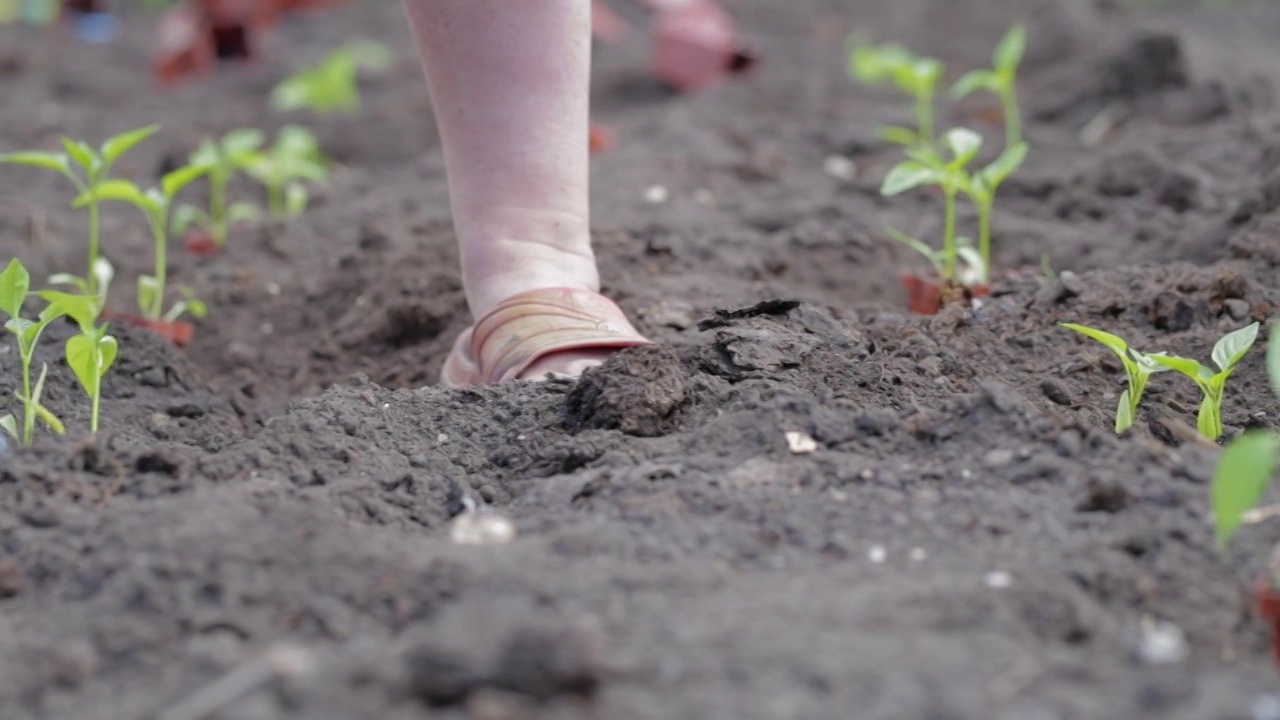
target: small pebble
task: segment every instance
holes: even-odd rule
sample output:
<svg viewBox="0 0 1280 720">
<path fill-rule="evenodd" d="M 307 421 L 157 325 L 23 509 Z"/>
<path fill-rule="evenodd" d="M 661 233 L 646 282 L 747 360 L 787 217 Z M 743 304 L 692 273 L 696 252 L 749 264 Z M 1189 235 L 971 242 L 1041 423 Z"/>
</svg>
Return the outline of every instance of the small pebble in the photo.
<svg viewBox="0 0 1280 720">
<path fill-rule="evenodd" d="M 1243 321 L 1249 317 L 1250 311 L 1250 306 L 1247 301 L 1239 299 L 1229 299 L 1224 302 L 1224 306 L 1230 316 L 1237 321 Z"/>
<path fill-rule="evenodd" d="M 885 548 L 880 545 L 874 545 L 868 550 L 867 559 L 874 564 L 880 564 L 885 561 L 887 554 Z"/>
<path fill-rule="evenodd" d="M 838 503 L 843 503 L 847 502 L 849 498 L 847 493 L 845 491 L 838 489 L 831 489 L 831 495 L 833 500 Z"/>
<path fill-rule="evenodd" d="M 439 433 L 436 438 L 437 442 L 442 444 L 448 442 L 450 438 L 447 434 L 443 433 Z"/>
<path fill-rule="evenodd" d="M 823 165 L 824 172 L 828 175 L 844 182 L 850 182 L 856 177 L 857 167 L 855 163 L 850 159 L 841 155 L 832 155 L 825 158 Z"/>
<path fill-rule="evenodd" d="M 269 295 L 273 296 L 277 296 L 281 294 L 281 287 L 278 283 L 274 282 L 268 282 L 266 285 L 266 291 Z"/>
<path fill-rule="evenodd" d="M 515 538 L 516 532 L 514 523 L 505 517 L 494 512 L 467 510 L 453 520 L 450 529 L 450 538 L 456 545 L 491 546 L 507 544 Z"/>
<path fill-rule="evenodd" d="M 1062 290 L 1065 296 L 1070 297 L 1078 296 L 1084 293 L 1085 287 L 1083 282 L 1073 271 L 1063 271 L 1058 275 L 1058 280 L 1062 287 Z"/>
<path fill-rule="evenodd" d="M 927 552 L 922 548 L 912 548 L 909 555 L 911 559 L 916 562 L 922 562 L 927 559 Z"/>
<path fill-rule="evenodd" d="M 817 448 L 817 444 L 815 440 L 806 433 L 797 431 L 788 431 L 784 433 L 789 450 L 794 454 L 806 454 L 814 452 Z"/>
<path fill-rule="evenodd" d="M 665 186 L 658 184 L 647 187 L 644 193 L 644 199 L 651 204 L 661 204 L 666 202 L 669 197 L 669 191 Z"/>
<path fill-rule="evenodd" d="M 1006 449 L 995 449 L 986 453 L 983 459 L 984 466 L 991 469 L 996 469 L 1004 467 L 1012 463 L 1014 459 L 1014 453 Z"/>
<path fill-rule="evenodd" d="M 273 334 L 274 330 L 273 324 L 268 322 L 263 322 L 260 328 L 263 335 L 268 335 Z"/>
<path fill-rule="evenodd" d="M 1180 628 L 1173 623 L 1144 617 L 1142 624 L 1142 634 L 1139 649 L 1139 655 L 1144 662 L 1154 665 L 1173 664 L 1184 661 L 1189 656 L 1189 649 L 1184 634 Z"/>
<path fill-rule="evenodd" d="M 710 191 L 704 188 L 697 188 L 693 194 L 693 199 L 698 203 L 705 206 L 711 206 L 715 204 L 715 197 Z"/>
<path fill-rule="evenodd" d="M 999 589 L 1009 588 L 1012 582 L 1012 577 L 1008 572 L 1002 571 L 993 571 L 988 573 L 984 577 L 984 583 L 990 588 Z"/>
</svg>

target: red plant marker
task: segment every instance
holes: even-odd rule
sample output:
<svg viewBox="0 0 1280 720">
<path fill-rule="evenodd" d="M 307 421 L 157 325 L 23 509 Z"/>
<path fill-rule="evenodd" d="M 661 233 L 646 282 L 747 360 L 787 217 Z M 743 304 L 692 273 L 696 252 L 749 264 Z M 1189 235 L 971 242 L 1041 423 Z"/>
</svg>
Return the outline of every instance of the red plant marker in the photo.
<svg viewBox="0 0 1280 720">
<path fill-rule="evenodd" d="M 156 36 L 157 53 L 153 71 L 159 82 L 164 85 L 171 86 L 185 79 L 207 73 L 212 66 L 216 53 L 208 21 L 197 7 L 189 5 L 180 5 L 167 10 L 158 21 Z"/>
<path fill-rule="evenodd" d="M 186 346 L 194 339 L 195 329 L 193 324 L 185 321 L 173 321 L 159 320 L 128 314 L 104 313 L 104 319 L 119 322 L 131 326 L 150 330 L 180 348 Z"/>
<path fill-rule="evenodd" d="M 208 231 L 201 229 L 191 229 L 184 239 L 184 248 L 193 255 L 203 258 L 211 257 L 220 253 L 223 247 L 219 246 Z"/>
<path fill-rule="evenodd" d="M 616 140 L 614 133 L 608 128 L 593 121 L 589 127 L 589 148 L 591 153 L 595 154 L 607 152 L 615 146 Z"/>
<path fill-rule="evenodd" d="M 1254 586 L 1254 598 L 1258 613 L 1271 629 L 1273 661 L 1280 666 L 1280 590 L 1277 589 L 1271 572 L 1264 570 L 1259 576 Z"/>
<path fill-rule="evenodd" d="M 935 315 L 946 305 L 953 302 L 961 302 L 990 296 L 990 285 L 963 286 L 956 283 L 942 281 L 935 271 L 925 275 L 905 272 L 900 279 L 908 297 L 908 307 L 912 312 L 923 315 Z"/>
<path fill-rule="evenodd" d="M 650 4 L 659 11 L 654 27 L 653 70 L 658 77 L 682 92 L 694 92 L 715 84 L 733 72 L 744 69 L 753 63 L 753 59 L 742 51 L 740 39 L 732 19 L 714 0 L 650 0 Z"/>
</svg>

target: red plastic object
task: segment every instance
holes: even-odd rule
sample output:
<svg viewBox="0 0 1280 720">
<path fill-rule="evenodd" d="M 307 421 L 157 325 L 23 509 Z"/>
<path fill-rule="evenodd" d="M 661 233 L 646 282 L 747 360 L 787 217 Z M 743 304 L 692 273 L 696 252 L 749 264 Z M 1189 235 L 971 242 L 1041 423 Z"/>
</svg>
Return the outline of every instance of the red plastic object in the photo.
<svg viewBox="0 0 1280 720">
<path fill-rule="evenodd" d="M 194 229 L 189 231 L 184 239 L 184 247 L 190 253 L 198 257 L 211 257 L 218 254 L 222 249 L 208 232 L 201 229 Z"/>
<path fill-rule="evenodd" d="M 156 333 L 179 348 L 184 347 L 194 339 L 195 329 L 191 323 L 183 321 L 174 321 L 156 320 L 136 315 L 111 313 L 104 315 L 105 319 L 122 323 L 130 326 L 144 328 Z"/>
<path fill-rule="evenodd" d="M 650 3 L 659 11 L 654 27 L 653 70 L 659 78 L 682 92 L 695 92 L 715 84 L 732 73 L 749 67 L 755 60 L 743 50 L 733 19 L 713 0 L 689 0 L 682 2 L 667 1 Z"/>
<path fill-rule="evenodd" d="M 988 296 L 990 292 L 990 285 L 966 286 L 942 281 L 936 273 L 931 272 L 927 275 L 904 273 L 901 277 L 901 283 L 908 295 L 908 307 L 912 312 L 923 315 L 936 315 L 947 303 L 960 302 Z"/>
<path fill-rule="evenodd" d="M 592 121 L 589 127 L 589 148 L 591 153 L 595 154 L 607 152 L 615 146 L 616 140 L 614 133 L 608 128 Z"/>
<path fill-rule="evenodd" d="M 1272 630 L 1272 641 L 1273 661 L 1280 666 L 1280 591 L 1276 587 L 1270 572 L 1264 571 L 1259 576 L 1254 587 L 1254 598 L 1259 614 Z"/>
</svg>

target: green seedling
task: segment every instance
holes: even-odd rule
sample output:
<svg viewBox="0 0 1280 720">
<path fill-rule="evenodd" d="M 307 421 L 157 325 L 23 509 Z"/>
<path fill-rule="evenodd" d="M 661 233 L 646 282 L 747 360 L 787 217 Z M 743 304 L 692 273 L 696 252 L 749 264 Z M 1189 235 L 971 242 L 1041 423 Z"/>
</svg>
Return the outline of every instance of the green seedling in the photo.
<svg viewBox="0 0 1280 720">
<path fill-rule="evenodd" d="M 991 260 L 991 218 L 997 191 L 1001 184 L 1017 170 L 1025 160 L 1028 150 L 1026 143 L 1019 143 L 1004 151 L 994 162 L 972 175 L 971 180 L 963 189 L 970 198 L 977 212 L 979 227 L 979 253 L 983 262 L 983 266 L 989 268 Z"/>
<path fill-rule="evenodd" d="M 1153 356 L 1153 360 L 1192 379 L 1201 390 L 1203 397 L 1198 416 L 1197 427 L 1201 434 L 1214 442 L 1223 434 L 1221 408 L 1227 379 L 1233 374 L 1236 366 L 1256 341 L 1260 325 L 1256 322 L 1221 338 L 1212 349 L 1212 360 L 1219 370 L 1216 372 L 1192 359 L 1170 356 Z"/>
<path fill-rule="evenodd" d="M 988 91 L 998 96 L 1002 102 L 1006 133 L 1006 150 L 1011 150 L 1022 143 L 1021 118 L 1017 98 L 1017 71 L 1025 53 L 1026 43 L 1026 32 L 1022 24 L 1013 26 L 997 45 L 993 53 L 993 68 L 971 71 L 960 78 L 950 91 L 952 98 L 960 99 L 980 90 Z"/>
<path fill-rule="evenodd" d="M 95 434 L 98 430 L 102 379 L 114 363 L 118 352 L 118 344 L 115 338 L 107 333 L 107 325 L 97 325 L 97 318 L 101 310 L 101 299 L 96 297 L 70 294 L 54 291 L 44 291 L 37 293 L 59 311 L 74 320 L 80 329 L 80 333 L 68 339 L 65 346 L 65 358 L 91 402 L 90 431 Z"/>
<path fill-rule="evenodd" d="M 1280 434 L 1264 431 L 1250 431 L 1225 447 L 1216 469 L 1212 482 L 1212 505 L 1219 548 L 1225 550 L 1243 522 L 1244 516 L 1260 502 L 1275 472 L 1280 451 Z M 1280 397 L 1280 333 L 1273 327 L 1268 345 L 1267 368 L 1273 392 Z"/>
<path fill-rule="evenodd" d="M 259 218 L 259 207 L 247 202 L 238 202 L 227 205 L 227 188 L 232 178 L 253 159 L 263 143 L 263 132 L 253 129 L 233 130 L 217 141 L 206 139 L 190 157 L 190 165 L 208 168 L 209 206 L 208 212 L 192 205 L 183 205 L 174 210 L 174 233 L 181 235 L 192 225 L 203 227 L 217 246 L 225 245 L 230 227 L 240 222 Z"/>
<path fill-rule="evenodd" d="M 140 276 L 138 280 L 138 303 L 143 314 L 150 319 L 159 320 L 164 314 L 163 308 L 165 297 L 167 270 L 167 251 L 171 210 L 180 191 L 195 180 L 209 172 L 209 167 L 192 165 L 177 169 L 163 176 L 159 187 L 143 190 L 134 183 L 123 180 L 110 180 L 97 187 L 95 191 L 83 195 L 75 201 L 78 207 L 91 202 L 112 201 L 126 202 L 138 208 L 147 218 L 153 236 L 154 248 L 154 274 Z"/>
<path fill-rule="evenodd" d="M 956 279 L 960 284 L 971 287 L 986 282 L 987 270 L 980 255 L 968 237 L 956 237 L 956 250 L 958 257 Z M 941 277 L 944 270 L 945 254 L 943 250 L 933 248 L 924 242 L 886 225 L 885 230 L 893 239 L 923 256 Z"/>
<path fill-rule="evenodd" d="M 100 254 L 100 205 L 95 193 L 103 184 L 108 183 L 111 169 L 122 156 L 158 131 L 159 126 L 153 125 L 122 133 L 105 141 L 96 151 L 86 143 L 64 137 L 62 141 L 64 152 L 19 152 L 0 155 L 0 162 L 43 168 L 60 173 L 74 185 L 79 196 L 95 198 L 75 207 L 87 207 L 89 211 L 89 241 L 87 269 L 84 279 L 67 275 L 84 294 L 101 294 L 95 280 Z"/>
<path fill-rule="evenodd" d="M 850 55 L 849 68 L 850 74 L 860 81 L 870 85 L 891 84 L 901 92 L 914 99 L 916 111 L 916 128 L 885 127 L 878 132 L 883 140 L 908 147 L 932 147 L 934 143 L 934 104 L 938 86 L 945 72 L 945 65 L 936 59 L 918 56 L 901 45 L 890 43 L 877 46 L 855 41 Z"/>
<path fill-rule="evenodd" d="M 942 138 L 944 146 L 952 157 L 948 161 L 932 150 L 919 148 L 907 150 L 908 160 L 894 167 L 883 182 L 880 192 L 885 196 L 892 196 L 923 186 L 936 185 L 941 187 L 945 200 L 943 251 L 941 276 L 944 281 L 954 281 L 959 254 L 956 233 L 956 202 L 959 192 L 968 191 L 972 184 L 966 168 L 981 148 L 982 140 L 978 134 L 965 128 L 956 128 L 947 132 Z"/>
<path fill-rule="evenodd" d="M 43 330 L 64 313 L 60 308 L 50 304 L 34 321 L 22 318 L 21 311 L 29 293 L 30 282 L 29 273 L 18 259 L 12 259 L 0 276 L 0 309 L 7 317 L 4 327 L 16 340 L 22 371 L 22 390 L 14 394 L 24 407 L 21 430 L 12 414 L 0 417 L 0 426 L 25 447 L 31 445 L 37 418 L 56 434 L 64 434 L 65 430 L 61 421 L 40 403 L 48 367 L 44 364 L 34 386 L 31 380 L 31 364 L 35 349 Z"/>
<path fill-rule="evenodd" d="M 322 116 L 337 112 L 358 112 L 362 106 L 358 83 L 360 69 L 383 70 L 390 64 L 391 54 L 381 43 L 363 40 L 349 43 L 338 49 L 314 67 L 302 71 L 278 84 L 271 93 L 271 103 L 277 111 L 308 109 Z"/>
<path fill-rule="evenodd" d="M 308 204 L 309 196 L 305 182 L 324 183 L 329 175 L 315 137 L 309 130 L 298 126 L 287 126 L 281 129 L 273 146 L 267 150 L 259 150 L 246 160 L 244 170 L 267 189 L 269 214 L 275 219 L 292 218 L 301 214 Z"/>
<path fill-rule="evenodd" d="M 1135 420 L 1140 403 L 1150 376 L 1170 369 L 1158 363 L 1160 358 L 1165 357 L 1163 353 L 1143 353 L 1129 347 L 1123 339 L 1106 332 L 1078 324 L 1062 323 L 1062 326 L 1097 341 L 1111 350 L 1121 361 L 1126 371 L 1128 387 L 1121 395 L 1116 412 L 1115 431 L 1121 433 L 1129 429 Z"/>
</svg>

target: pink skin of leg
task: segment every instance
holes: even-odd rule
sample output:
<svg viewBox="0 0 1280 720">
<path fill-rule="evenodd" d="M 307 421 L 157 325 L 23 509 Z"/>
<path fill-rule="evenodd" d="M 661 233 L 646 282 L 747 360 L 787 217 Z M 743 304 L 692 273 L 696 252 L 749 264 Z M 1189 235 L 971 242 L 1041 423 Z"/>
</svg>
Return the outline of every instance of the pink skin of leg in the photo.
<svg viewBox="0 0 1280 720">
<path fill-rule="evenodd" d="M 464 286 L 471 313 L 477 318 L 510 296 L 538 288 L 567 287 L 599 291 L 599 277 L 589 235 L 588 170 L 588 129 L 590 50 L 590 3 L 586 0 L 404 0 L 416 37 L 444 149 L 454 227 L 459 243 Z M 575 375 L 603 360 L 609 351 L 565 351 L 543 357 L 520 375 L 524 379 L 540 379 L 550 372 Z"/>
</svg>

